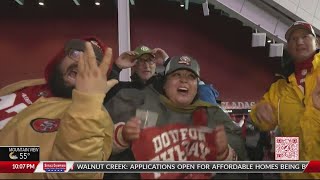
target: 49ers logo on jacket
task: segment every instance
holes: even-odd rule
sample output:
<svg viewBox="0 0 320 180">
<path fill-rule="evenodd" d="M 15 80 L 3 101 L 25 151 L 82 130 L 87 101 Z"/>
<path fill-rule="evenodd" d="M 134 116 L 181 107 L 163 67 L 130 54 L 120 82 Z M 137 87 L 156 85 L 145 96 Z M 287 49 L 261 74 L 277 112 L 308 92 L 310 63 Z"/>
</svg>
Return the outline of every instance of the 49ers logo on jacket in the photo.
<svg viewBox="0 0 320 180">
<path fill-rule="evenodd" d="M 191 59 L 187 56 L 184 56 L 180 57 L 180 58 L 178 62 L 178 64 L 184 64 L 188 66 L 190 66 L 191 62 Z"/>
<path fill-rule="evenodd" d="M 143 129 L 138 140 L 134 141 L 132 145 L 132 151 L 137 161 L 212 161 L 216 159 L 215 136 L 215 131 L 211 129 L 198 127 L 193 127 L 181 124 L 173 124 L 160 127 L 155 127 Z M 141 177 L 144 179 L 170 179 L 174 178 L 177 179 L 181 179 L 185 178 L 189 174 L 173 173 L 152 173 L 141 173 Z M 202 173 L 202 178 L 204 178 Z"/>
<path fill-rule="evenodd" d="M 57 131 L 59 127 L 60 121 L 60 119 L 53 119 L 37 118 L 39 119 L 35 119 L 30 122 L 31 127 L 37 132 L 44 133 L 48 133 Z"/>
</svg>

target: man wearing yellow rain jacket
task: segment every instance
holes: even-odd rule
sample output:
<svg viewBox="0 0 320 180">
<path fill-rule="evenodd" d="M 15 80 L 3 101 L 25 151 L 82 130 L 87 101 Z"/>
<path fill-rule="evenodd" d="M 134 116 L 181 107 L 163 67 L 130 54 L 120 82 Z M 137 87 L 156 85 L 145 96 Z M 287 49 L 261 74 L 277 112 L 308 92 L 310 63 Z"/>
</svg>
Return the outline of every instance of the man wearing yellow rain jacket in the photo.
<svg viewBox="0 0 320 180">
<path fill-rule="evenodd" d="M 317 50 L 318 43 L 312 26 L 308 22 L 297 21 L 288 30 L 285 35 L 288 43 L 288 51 L 294 61 L 295 71 L 288 78 L 288 80 L 281 79 L 274 83 L 263 97 L 261 101 L 254 107 L 251 113 L 251 117 L 256 125 L 262 130 L 272 130 L 277 126 L 279 127 L 283 137 L 299 137 L 299 160 L 303 161 L 316 160 L 320 160 L 320 101 L 320 54 Z M 297 173 L 295 174 L 282 174 L 282 178 L 287 179 L 296 178 L 301 179 L 306 178 L 310 179 L 311 178 L 320 179 L 320 173 L 301 174 Z"/>
<path fill-rule="evenodd" d="M 8 86 L 0 90 L 0 146 L 40 146 L 40 160 L 65 161 L 100 161 L 107 160 L 111 154 L 112 144 L 113 124 L 109 115 L 102 105 L 105 94 L 110 88 L 116 84 L 116 80 L 107 81 L 106 75 L 110 64 L 112 53 L 110 48 L 105 53 L 105 48 L 104 44 L 95 38 L 85 38 L 83 39 L 74 39 L 67 42 L 65 46 L 47 66 L 45 74 L 46 80 L 42 79 L 22 81 Z M 0 174 L 0 179 L 19 178 L 28 178 L 35 179 L 42 178 L 57 179 L 66 178 L 103 179 L 103 173 L 74 173 L 69 174 L 49 173 L 47 174 Z"/>
</svg>

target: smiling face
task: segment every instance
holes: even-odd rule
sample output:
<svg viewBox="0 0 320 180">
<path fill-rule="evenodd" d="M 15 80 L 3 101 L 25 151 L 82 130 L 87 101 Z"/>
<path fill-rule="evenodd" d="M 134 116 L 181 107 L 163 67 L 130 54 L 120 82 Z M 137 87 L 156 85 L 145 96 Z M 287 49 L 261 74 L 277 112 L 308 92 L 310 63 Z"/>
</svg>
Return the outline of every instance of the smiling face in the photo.
<svg viewBox="0 0 320 180">
<path fill-rule="evenodd" d="M 155 73 L 156 67 L 154 56 L 153 56 L 150 54 L 143 54 L 143 55 L 139 57 L 137 62 L 136 65 L 132 68 L 134 68 L 134 72 L 139 76 L 141 80 L 146 81 L 152 77 Z"/>
<path fill-rule="evenodd" d="M 103 59 L 105 46 L 103 42 L 94 37 L 89 37 L 82 39 L 72 39 L 66 42 L 63 48 L 58 53 L 47 65 L 45 71 L 45 77 L 51 91 L 53 95 L 57 97 L 70 98 L 72 97 L 72 90 L 74 89 L 76 82 L 76 78 L 78 71 L 78 63 L 82 54 L 84 53 L 86 48 L 85 46 L 85 42 L 90 42 L 97 60 L 98 66 Z"/>
<path fill-rule="evenodd" d="M 62 59 L 60 63 L 56 64 L 55 65 L 53 69 L 53 75 L 49 78 L 48 83 L 54 96 L 59 97 L 67 98 L 71 98 L 72 96 L 72 90 L 74 89 L 76 81 L 76 77 L 78 70 L 78 61 L 80 57 L 81 51 L 70 50 L 70 52 L 67 52 L 67 56 L 66 56 Z"/>
<path fill-rule="evenodd" d="M 194 99 L 197 93 L 197 85 L 198 81 L 197 80 L 197 76 L 192 72 L 188 70 L 186 70 L 180 69 L 182 70 L 177 70 L 167 75 L 165 84 L 164 85 L 164 91 L 167 97 L 176 105 L 184 107 L 190 105 Z"/>
<path fill-rule="evenodd" d="M 294 61 L 299 62 L 303 61 L 311 57 L 315 52 L 317 48 L 317 42 L 315 37 L 306 30 L 304 29 L 298 29 L 291 33 L 291 34 L 288 40 L 288 50 L 289 54 L 293 57 Z"/>
<path fill-rule="evenodd" d="M 77 50 L 72 50 L 72 49 L 67 52 L 67 56 L 63 59 L 60 65 L 60 69 L 62 76 L 63 74 L 63 79 L 65 83 L 65 85 L 71 87 L 75 87 L 76 80 L 76 76 L 78 71 L 78 63 L 80 59 L 80 54 L 81 56 L 82 52 Z"/>
</svg>

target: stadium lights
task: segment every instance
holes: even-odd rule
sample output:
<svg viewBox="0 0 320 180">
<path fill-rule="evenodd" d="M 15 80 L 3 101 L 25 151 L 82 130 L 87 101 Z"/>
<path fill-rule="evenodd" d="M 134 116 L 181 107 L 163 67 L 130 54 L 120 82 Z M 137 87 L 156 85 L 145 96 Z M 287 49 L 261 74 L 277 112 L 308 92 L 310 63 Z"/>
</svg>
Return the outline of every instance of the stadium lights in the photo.
<svg viewBox="0 0 320 180">
<path fill-rule="evenodd" d="M 180 6 L 180 7 L 184 7 L 185 5 L 185 1 L 183 0 L 179 0 Z"/>
<path fill-rule="evenodd" d="M 44 6 L 44 0 L 39 0 L 38 4 L 41 6 Z"/>
<path fill-rule="evenodd" d="M 100 0 L 95 0 L 95 5 L 100 6 Z"/>
</svg>

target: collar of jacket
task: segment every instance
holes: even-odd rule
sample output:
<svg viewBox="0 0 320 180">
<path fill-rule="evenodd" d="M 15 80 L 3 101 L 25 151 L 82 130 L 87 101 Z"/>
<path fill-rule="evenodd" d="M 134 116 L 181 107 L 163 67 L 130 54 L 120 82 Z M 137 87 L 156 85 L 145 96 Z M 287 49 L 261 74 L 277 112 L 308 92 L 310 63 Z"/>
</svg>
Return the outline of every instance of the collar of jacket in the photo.
<svg viewBox="0 0 320 180">
<path fill-rule="evenodd" d="M 201 107 L 211 107 L 216 106 L 209 103 L 202 101 L 198 99 L 199 100 L 193 101 L 195 102 L 189 105 L 184 107 L 178 106 L 175 104 L 165 96 L 164 95 L 160 95 L 160 99 L 161 103 L 165 105 L 168 108 L 176 112 L 183 112 L 188 113 L 192 112 L 198 108 Z"/>
<path fill-rule="evenodd" d="M 320 67 L 320 53 L 318 48 L 316 51 L 316 53 L 313 58 L 312 65 L 313 65 L 311 71 L 311 73 L 316 69 Z M 288 77 L 290 83 L 292 83 L 296 82 L 295 74 L 293 72 L 289 77 L 289 79 Z"/>
</svg>

